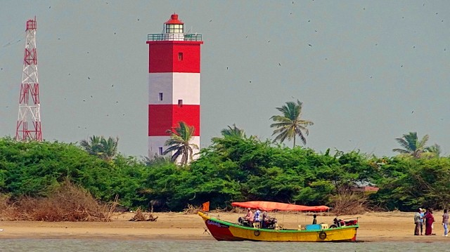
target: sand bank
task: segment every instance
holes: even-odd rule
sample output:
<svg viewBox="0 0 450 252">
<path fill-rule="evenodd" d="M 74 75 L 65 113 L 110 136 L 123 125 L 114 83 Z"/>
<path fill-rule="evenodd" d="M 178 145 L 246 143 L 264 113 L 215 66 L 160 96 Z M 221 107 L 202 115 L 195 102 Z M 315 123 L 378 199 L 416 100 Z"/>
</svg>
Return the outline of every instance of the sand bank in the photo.
<svg viewBox="0 0 450 252">
<path fill-rule="evenodd" d="M 162 240 L 166 239 L 187 240 L 215 240 L 205 229 L 205 225 L 200 217 L 196 214 L 172 213 L 153 213 L 159 219 L 155 222 L 139 222 L 129 221 L 135 213 L 123 213 L 114 215 L 111 222 L 47 222 L 25 221 L 0 221 L 0 228 L 0 239 L 11 238 L 34 238 L 43 239 L 47 238 L 66 239 L 113 239 L 122 240 L 147 239 Z M 338 216 L 342 219 L 358 217 L 360 226 L 357 237 L 358 241 L 371 242 L 398 241 L 421 242 L 450 241 L 450 237 L 443 237 L 443 228 L 441 224 L 442 211 L 434 214 L 436 222 L 434 226 L 436 235 L 430 236 L 413 236 L 414 225 L 413 220 L 414 213 L 404 212 L 377 212 L 351 216 Z M 276 213 L 272 214 L 284 228 L 295 228 L 299 225 L 311 224 L 312 216 L 302 213 Z M 217 213 L 213 212 L 209 214 L 224 220 L 235 221 L 243 214 L 221 212 Z M 318 215 L 318 223 L 331 223 L 335 215 L 324 216 Z"/>
</svg>

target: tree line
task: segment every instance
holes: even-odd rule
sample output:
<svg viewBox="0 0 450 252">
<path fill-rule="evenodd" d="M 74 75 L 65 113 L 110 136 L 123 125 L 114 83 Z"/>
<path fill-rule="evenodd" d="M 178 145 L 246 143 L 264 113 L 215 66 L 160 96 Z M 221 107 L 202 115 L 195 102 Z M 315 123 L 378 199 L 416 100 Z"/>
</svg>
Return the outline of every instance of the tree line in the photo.
<svg viewBox="0 0 450 252">
<path fill-rule="evenodd" d="M 368 195 L 362 193 L 357 196 L 365 199 L 368 207 L 375 209 L 408 211 L 424 206 L 439 209 L 446 207 L 450 199 L 450 185 L 449 181 L 450 163 L 449 157 L 441 157 L 438 145 L 426 147 L 427 136 L 419 140 L 416 133 L 409 133 L 397 139 L 402 148 L 393 150 L 401 154 L 393 157 L 378 157 L 354 151 L 346 153 L 341 151 L 319 153 L 311 149 L 294 145 L 297 136 L 305 143 L 311 121 L 301 119 L 301 103 L 297 101 L 278 108 L 282 115 L 272 117 L 275 141 L 263 141 L 253 136 L 247 137 L 244 131 L 233 125 L 221 131 L 222 135 L 212 139 L 212 145 L 202 149 L 195 160 L 190 157 L 192 148 L 177 148 L 189 143 L 185 138 L 192 134 L 192 128 L 187 125 L 170 130 L 172 138 L 167 143 L 173 155 L 139 159 L 117 153 L 118 139 L 94 136 L 80 143 L 40 142 L 18 142 L 8 137 L 0 138 L 0 194 L 13 200 L 22 197 L 45 197 L 56 187 L 67 180 L 86 189 L 99 201 L 110 202 L 118 197 L 122 206 L 130 208 L 142 207 L 146 209 L 181 211 L 189 205 L 199 205 L 210 200 L 212 208 L 229 208 L 232 201 L 258 200 L 269 200 L 309 205 L 336 205 L 336 195 L 351 195 L 355 187 L 366 185 L 376 185 L 380 191 Z M 291 149 L 281 143 L 286 139 L 295 141 Z M 185 155 L 181 164 L 174 163 L 180 155 Z"/>
</svg>

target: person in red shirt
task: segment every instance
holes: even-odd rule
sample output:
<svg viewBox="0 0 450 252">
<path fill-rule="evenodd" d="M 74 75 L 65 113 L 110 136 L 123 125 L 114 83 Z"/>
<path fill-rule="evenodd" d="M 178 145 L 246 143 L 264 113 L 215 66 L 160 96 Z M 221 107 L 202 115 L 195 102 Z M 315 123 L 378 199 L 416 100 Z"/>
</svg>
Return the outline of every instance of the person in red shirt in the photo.
<svg viewBox="0 0 450 252">
<path fill-rule="evenodd" d="M 432 213 L 432 209 L 431 208 L 427 208 L 424 216 L 425 222 L 425 235 L 432 235 L 432 226 L 434 222 L 434 217 Z"/>
</svg>

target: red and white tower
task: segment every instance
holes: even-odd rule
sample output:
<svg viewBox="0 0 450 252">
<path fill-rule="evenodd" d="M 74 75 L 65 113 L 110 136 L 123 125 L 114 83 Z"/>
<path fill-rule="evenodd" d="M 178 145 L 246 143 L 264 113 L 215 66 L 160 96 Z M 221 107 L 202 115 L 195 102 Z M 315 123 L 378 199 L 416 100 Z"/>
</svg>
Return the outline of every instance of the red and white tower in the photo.
<svg viewBox="0 0 450 252">
<path fill-rule="evenodd" d="M 184 34 L 184 23 L 179 20 L 177 14 L 172 14 L 170 19 L 164 23 L 163 34 L 149 34 L 147 41 L 149 48 L 149 94 L 148 117 L 148 153 L 150 158 L 163 153 L 166 148 L 165 143 L 170 137 L 167 131 L 178 126 L 178 122 L 185 122 L 186 124 L 195 128 L 195 133 L 190 143 L 200 146 L 200 45 L 203 43 L 201 34 Z"/>
<path fill-rule="evenodd" d="M 39 88 L 37 64 L 36 35 L 37 23 L 36 18 L 33 20 L 28 20 L 26 23 L 26 37 L 25 50 L 23 64 L 22 80 L 19 101 L 19 109 L 16 130 L 16 140 L 21 141 L 28 141 L 32 140 L 37 141 L 42 141 L 39 92 Z"/>
</svg>

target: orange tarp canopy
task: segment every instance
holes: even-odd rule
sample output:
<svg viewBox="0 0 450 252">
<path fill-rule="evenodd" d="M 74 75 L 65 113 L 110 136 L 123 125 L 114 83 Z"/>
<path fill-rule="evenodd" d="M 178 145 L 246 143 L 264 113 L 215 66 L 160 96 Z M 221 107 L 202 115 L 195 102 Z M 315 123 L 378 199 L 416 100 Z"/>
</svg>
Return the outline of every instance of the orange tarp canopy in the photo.
<svg viewBox="0 0 450 252">
<path fill-rule="evenodd" d="M 248 201 L 246 202 L 233 202 L 231 206 L 238 207 L 256 209 L 260 208 L 259 209 L 267 211 L 288 211 L 319 212 L 328 211 L 330 207 L 324 206 L 310 206 L 290 204 L 284 203 L 264 201 Z"/>
</svg>

